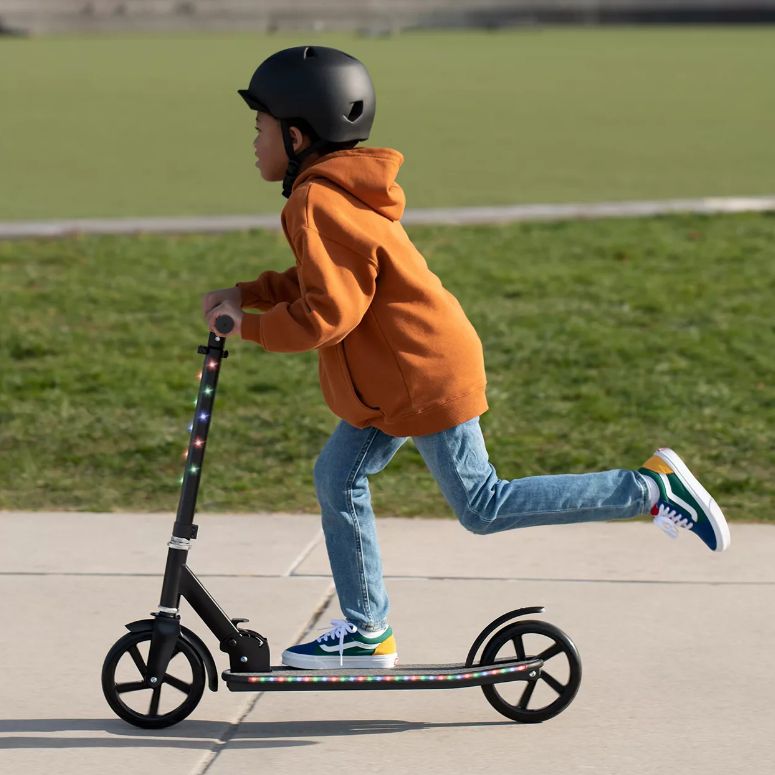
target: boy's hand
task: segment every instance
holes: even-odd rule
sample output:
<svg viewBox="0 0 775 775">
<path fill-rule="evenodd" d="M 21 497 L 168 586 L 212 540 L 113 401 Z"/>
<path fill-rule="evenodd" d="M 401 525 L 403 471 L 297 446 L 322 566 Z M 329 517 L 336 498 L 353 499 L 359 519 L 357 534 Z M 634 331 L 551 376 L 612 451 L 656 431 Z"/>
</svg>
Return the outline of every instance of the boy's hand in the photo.
<svg viewBox="0 0 775 775">
<path fill-rule="evenodd" d="M 236 304 L 230 300 L 226 300 L 211 309 L 206 315 L 207 322 L 209 330 L 219 336 L 223 337 L 236 335 L 241 337 L 241 326 L 243 313 L 239 306 L 239 303 Z M 218 331 L 215 326 L 215 320 L 221 315 L 227 315 L 233 319 L 234 325 L 233 329 L 227 334 Z"/>
<path fill-rule="evenodd" d="M 241 303 L 241 289 L 235 286 L 235 287 L 220 289 L 204 294 L 202 298 L 202 304 L 203 314 L 206 320 L 209 319 L 209 314 L 212 309 L 224 301 L 229 301 L 239 307 Z"/>
</svg>

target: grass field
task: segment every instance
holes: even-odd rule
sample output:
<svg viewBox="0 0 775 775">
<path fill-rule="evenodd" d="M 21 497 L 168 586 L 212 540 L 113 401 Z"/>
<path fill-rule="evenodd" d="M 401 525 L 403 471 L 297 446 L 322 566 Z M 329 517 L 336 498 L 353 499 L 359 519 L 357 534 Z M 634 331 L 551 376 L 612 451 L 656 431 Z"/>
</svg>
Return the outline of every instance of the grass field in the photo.
<svg viewBox="0 0 775 775">
<path fill-rule="evenodd" d="M 400 177 L 413 207 L 427 206 L 767 194 L 775 192 L 775 102 L 772 98 L 775 46 L 775 28 L 568 28 L 478 32 L 409 33 L 384 39 L 312 34 L 304 36 L 217 35 L 0 39 L 0 220 L 71 217 L 270 212 L 282 205 L 278 188 L 262 183 L 252 165 L 252 116 L 234 91 L 246 85 L 255 65 L 273 50 L 310 41 L 342 47 L 365 60 L 372 72 L 380 100 L 372 145 L 394 145 L 408 158 Z"/>
<path fill-rule="evenodd" d="M 775 326 L 773 322 L 775 216 L 741 215 L 710 218 L 700 216 L 469 228 L 417 228 L 410 232 L 434 269 L 461 301 L 484 341 L 491 409 L 482 419 L 492 459 L 502 477 L 638 466 L 657 445 L 671 444 L 686 458 L 733 519 L 773 520 L 775 395 Z M 201 360 L 195 349 L 206 335 L 198 312 L 201 292 L 289 264 L 288 248 L 280 234 L 258 232 L 217 236 L 98 238 L 0 243 L 0 278 L 6 322 L 0 347 L 0 509 L 172 510 L 177 503 L 178 481 Z M 313 460 L 336 422 L 319 395 L 314 354 L 273 356 L 250 344 L 236 341 L 224 366 L 203 479 L 201 510 L 316 510 L 311 473 Z M 449 515 L 415 448 L 407 445 L 372 486 L 380 514 Z"/>
</svg>

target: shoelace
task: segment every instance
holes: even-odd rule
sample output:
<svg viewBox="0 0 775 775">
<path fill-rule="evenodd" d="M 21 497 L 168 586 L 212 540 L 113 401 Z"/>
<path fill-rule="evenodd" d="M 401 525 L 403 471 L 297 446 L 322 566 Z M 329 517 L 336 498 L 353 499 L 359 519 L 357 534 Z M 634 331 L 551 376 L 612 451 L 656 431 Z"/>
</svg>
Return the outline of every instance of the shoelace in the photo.
<svg viewBox="0 0 775 775">
<path fill-rule="evenodd" d="M 339 646 L 340 666 L 343 666 L 343 644 L 345 636 L 356 632 L 358 627 L 346 620 L 338 620 L 336 619 L 331 621 L 332 629 L 315 639 L 319 642 L 323 642 L 329 638 L 333 640 L 339 638 Z"/>
<path fill-rule="evenodd" d="M 660 503 L 655 517 L 653 521 L 655 525 L 661 529 L 671 538 L 676 539 L 679 533 L 678 527 L 689 529 L 692 524 L 690 519 L 681 515 L 679 512 L 662 503 Z"/>
</svg>

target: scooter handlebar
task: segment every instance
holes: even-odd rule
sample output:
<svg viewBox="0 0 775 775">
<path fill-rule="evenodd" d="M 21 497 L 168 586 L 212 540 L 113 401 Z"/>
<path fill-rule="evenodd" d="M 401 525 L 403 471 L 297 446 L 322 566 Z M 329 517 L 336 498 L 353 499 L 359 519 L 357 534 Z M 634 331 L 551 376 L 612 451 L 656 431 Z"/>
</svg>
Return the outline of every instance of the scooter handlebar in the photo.
<svg viewBox="0 0 775 775">
<path fill-rule="evenodd" d="M 218 333 L 225 335 L 231 332 L 234 327 L 234 319 L 229 315 L 223 314 L 217 316 L 215 320 L 215 328 Z"/>
</svg>

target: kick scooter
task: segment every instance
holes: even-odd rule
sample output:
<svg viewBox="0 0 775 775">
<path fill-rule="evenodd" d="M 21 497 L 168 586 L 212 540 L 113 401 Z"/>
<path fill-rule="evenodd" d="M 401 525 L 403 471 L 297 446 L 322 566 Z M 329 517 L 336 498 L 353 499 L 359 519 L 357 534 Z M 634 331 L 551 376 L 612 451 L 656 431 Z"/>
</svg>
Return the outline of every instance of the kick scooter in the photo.
<svg viewBox="0 0 775 775">
<path fill-rule="evenodd" d="M 193 522 L 198 490 L 221 363 L 228 355 L 223 337 L 210 332 L 208 344 L 197 347 L 204 359 L 176 518 L 169 543 L 160 601 L 150 618 L 125 624 L 129 631 L 110 648 L 102 667 L 102 686 L 105 699 L 119 717 L 141 728 L 166 728 L 186 718 L 198 705 L 206 685 L 214 692 L 218 687 L 217 666 L 207 646 L 193 631 L 181 624 L 180 597 L 185 598 L 219 642 L 220 650 L 229 655 L 230 667 L 220 675 L 230 691 L 295 691 L 445 689 L 480 686 L 488 702 L 502 715 L 522 723 L 540 722 L 556 716 L 570 704 L 577 693 L 581 678 L 581 664 L 575 644 L 563 631 L 544 621 L 519 617 L 543 613 L 543 606 L 520 608 L 500 616 L 485 627 L 475 639 L 463 663 L 401 666 L 390 669 L 349 669 L 301 670 L 271 665 L 267 637 L 241 626 L 248 619 L 228 617 L 188 566 L 186 558 L 199 529 Z M 233 329 L 233 320 L 224 314 L 216 319 L 216 330 L 226 335 Z"/>
</svg>

